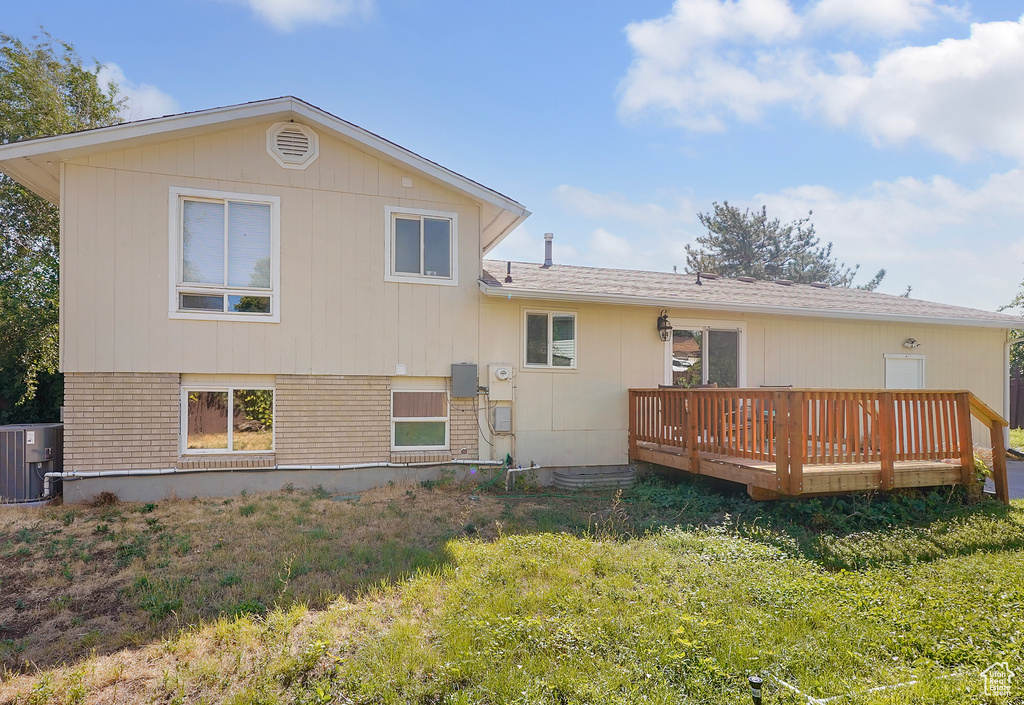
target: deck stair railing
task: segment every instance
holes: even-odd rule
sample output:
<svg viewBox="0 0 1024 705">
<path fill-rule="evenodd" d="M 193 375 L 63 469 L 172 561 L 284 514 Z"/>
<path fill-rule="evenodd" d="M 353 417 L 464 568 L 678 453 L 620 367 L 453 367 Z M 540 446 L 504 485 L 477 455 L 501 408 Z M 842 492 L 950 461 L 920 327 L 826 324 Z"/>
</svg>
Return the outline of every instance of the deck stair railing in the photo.
<svg viewBox="0 0 1024 705">
<path fill-rule="evenodd" d="M 1008 502 L 1005 470 L 1004 419 L 968 391 L 918 390 L 757 389 L 705 389 L 661 388 L 630 390 L 630 453 L 633 458 L 639 442 L 673 450 L 689 457 L 690 472 L 699 473 L 701 454 L 775 463 L 780 492 L 799 495 L 803 488 L 803 466 L 879 463 L 881 490 L 895 487 L 895 463 L 910 461 L 950 461 L 960 466 L 962 484 L 974 482 L 972 415 L 990 429 L 993 452 L 993 473 L 998 497 Z"/>
</svg>

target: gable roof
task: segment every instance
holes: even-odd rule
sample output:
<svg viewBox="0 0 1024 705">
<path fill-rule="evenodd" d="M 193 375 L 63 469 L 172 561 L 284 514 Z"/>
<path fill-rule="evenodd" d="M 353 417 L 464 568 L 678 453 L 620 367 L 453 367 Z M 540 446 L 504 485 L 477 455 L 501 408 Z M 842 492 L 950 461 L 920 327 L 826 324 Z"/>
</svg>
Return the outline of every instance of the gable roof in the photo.
<svg viewBox="0 0 1024 705">
<path fill-rule="evenodd" d="M 295 120 L 318 127 L 344 140 L 357 143 L 370 151 L 441 182 L 496 209 L 483 223 L 483 248 L 487 252 L 531 214 L 515 200 L 295 97 L 285 96 L 266 100 L 143 120 L 0 145 L 0 170 L 42 197 L 59 206 L 60 192 L 60 165 L 63 161 L 103 151 L 133 147 L 169 139 L 174 139 L 257 122 Z"/>
<path fill-rule="evenodd" d="M 783 284 L 767 281 L 742 281 L 723 277 L 703 278 L 699 286 L 696 275 L 561 265 L 545 268 L 535 263 L 511 262 L 512 283 L 504 282 L 508 261 L 485 260 L 480 285 L 483 294 L 494 297 L 642 305 L 675 308 L 880 321 L 978 326 L 1008 329 L 1024 328 L 1024 319 L 1010 315 L 844 287 L 821 287 L 807 284 Z"/>
</svg>

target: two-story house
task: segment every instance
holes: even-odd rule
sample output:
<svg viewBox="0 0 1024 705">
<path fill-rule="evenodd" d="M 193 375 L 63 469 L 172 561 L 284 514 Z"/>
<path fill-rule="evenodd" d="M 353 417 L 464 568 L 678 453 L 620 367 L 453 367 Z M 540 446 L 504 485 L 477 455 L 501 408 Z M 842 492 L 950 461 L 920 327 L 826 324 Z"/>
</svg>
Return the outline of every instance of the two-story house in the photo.
<svg viewBox="0 0 1024 705">
<path fill-rule="evenodd" d="M 351 490 L 452 467 L 462 473 L 512 456 L 517 464 L 562 468 L 627 464 L 627 389 L 687 380 L 724 386 L 917 387 L 969 389 L 998 410 L 1005 407 L 1009 316 L 855 290 L 707 278 L 698 285 L 692 276 L 486 260 L 486 255 L 530 214 L 514 200 L 293 97 L 285 97 L 0 146 L 0 169 L 61 208 L 61 368 L 65 375 L 65 495 L 74 502 L 106 489 L 136 499 L 277 489 L 286 484 Z M 666 340 L 656 326 L 663 311 L 673 331 Z"/>
</svg>

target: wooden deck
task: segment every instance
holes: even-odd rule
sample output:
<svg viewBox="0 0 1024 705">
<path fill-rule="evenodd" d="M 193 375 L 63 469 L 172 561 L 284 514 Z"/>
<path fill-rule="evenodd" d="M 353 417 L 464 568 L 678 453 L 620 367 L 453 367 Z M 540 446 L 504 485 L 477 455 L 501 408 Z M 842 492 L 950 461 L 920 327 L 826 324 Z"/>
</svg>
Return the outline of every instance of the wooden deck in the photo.
<svg viewBox="0 0 1024 705">
<path fill-rule="evenodd" d="M 748 493 L 756 499 L 773 499 L 785 496 L 773 462 L 700 453 L 699 474 L 735 482 L 746 485 Z M 801 495 L 818 495 L 882 489 L 881 463 L 858 463 L 805 466 Z M 894 483 L 890 489 L 960 484 L 961 467 L 951 462 L 925 461 L 899 461 L 894 464 Z M 635 459 L 691 473 L 690 458 L 681 454 L 676 448 L 639 444 Z"/>
<path fill-rule="evenodd" d="M 674 469 L 740 483 L 757 499 L 963 484 L 975 483 L 971 416 L 981 419 L 990 430 L 997 497 L 1008 502 L 1003 435 L 1005 421 L 967 391 L 943 391 L 706 389 L 698 390 L 664 388 L 655 390 L 630 390 L 630 457 Z"/>
</svg>

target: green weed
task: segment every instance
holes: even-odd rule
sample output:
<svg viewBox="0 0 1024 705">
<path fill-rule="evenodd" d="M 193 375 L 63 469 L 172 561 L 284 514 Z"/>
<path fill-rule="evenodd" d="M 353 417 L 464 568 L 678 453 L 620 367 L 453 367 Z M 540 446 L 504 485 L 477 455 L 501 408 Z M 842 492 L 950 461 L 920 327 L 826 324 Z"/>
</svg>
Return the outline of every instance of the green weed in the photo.
<svg viewBox="0 0 1024 705">
<path fill-rule="evenodd" d="M 146 537 L 142 535 L 138 535 L 132 541 L 120 544 L 115 549 L 115 564 L 119 569 L 128 566 L 137 558 L 145 558 L 148 553 L 148 541 Z"/>
</svg>

